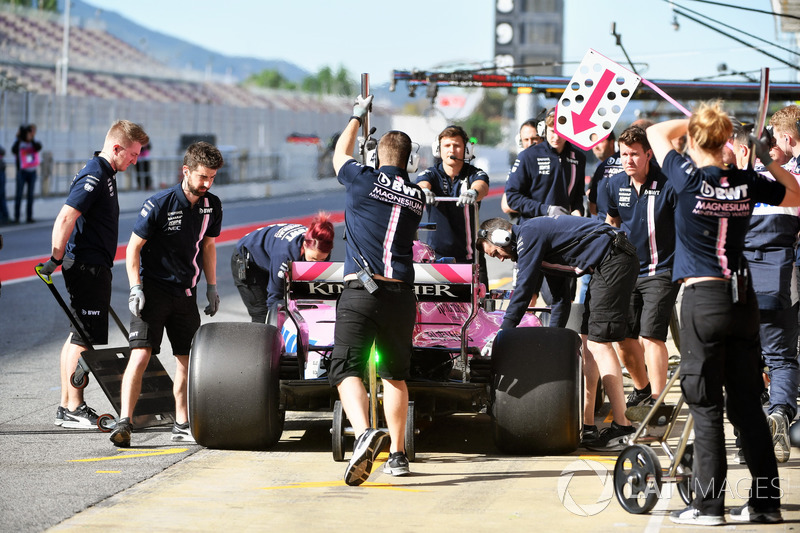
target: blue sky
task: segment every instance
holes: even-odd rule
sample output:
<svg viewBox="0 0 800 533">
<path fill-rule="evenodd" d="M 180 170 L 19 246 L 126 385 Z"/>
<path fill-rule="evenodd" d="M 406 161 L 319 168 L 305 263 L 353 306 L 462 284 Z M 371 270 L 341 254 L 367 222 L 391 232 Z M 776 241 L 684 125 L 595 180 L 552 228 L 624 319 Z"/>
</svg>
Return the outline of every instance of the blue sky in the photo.
<svg viewBox="0 0 800 533">
<path fill-rule="evenodd" d="M 161 0 L 115 1 L 85 0 L 90 4 L 117 12 L 149 28 L 177 37 L 224 54 L 288 60 L 314 73 L 323 66 L 344 66 L 357 78 L 360 72 L 369 72 L 373 83 L 388 82 L 392 69 L 432 69 L 455 64 L 474 64 L 490 62 L 493 56 L 494 30 L 494 2 L 490 0 L 405 0 L 397 3 L 384 0 Z M 772 80 L 797 81 L 797 72 L 687 19 L 679 17 L 680 31 L 673 30 L 673 15 L 669 3 L 662 0 L 565 0 L 565 61 L 580 61 L 589 47 L 625 65 L 627 61 L 609 30 L 614 21 L 626 50 L 643 76 L 650 79 L 689 79 L 716 74 L 720 62 L 735 71 L 755 71 L 764 66 L 772 68 Z M 675 0 L 675 3 L 791 49 L 787 36 L 778 35 L 773 17 L 689 0 Z M 741 0 L 735 4 L 770 11 L 770 0 Z M 798 57 L 772 47 L 766 49 L 775 55 L 799 64 Z M 564 75 L 571 76 L 575 66 L 566 65 Z"/>
</svg>

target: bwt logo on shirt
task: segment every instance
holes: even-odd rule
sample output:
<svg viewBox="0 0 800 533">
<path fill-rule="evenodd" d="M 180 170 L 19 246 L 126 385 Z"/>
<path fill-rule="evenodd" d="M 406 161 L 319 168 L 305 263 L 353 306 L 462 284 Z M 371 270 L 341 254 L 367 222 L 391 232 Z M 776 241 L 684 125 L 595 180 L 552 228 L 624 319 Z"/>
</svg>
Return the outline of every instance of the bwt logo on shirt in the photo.
<svg viewBox="0 0 800 533">
<path fill-rule="evenodd" d="M 732 187 L 719 187 L 713 186 L 704 181 L 702 181 L 700 193 L 703 197 L 710 198 L 714 198 L 720 200 L 738 200 L 748 198 L 748 185 L 745 184 Z"/>
<path fill-rule="evenodd" d="M 200 208 L 199 209 L 199 213 L 202 215 L 210 214 L 213 213 L 213 207 L 202 207 Z"/>
</svg>

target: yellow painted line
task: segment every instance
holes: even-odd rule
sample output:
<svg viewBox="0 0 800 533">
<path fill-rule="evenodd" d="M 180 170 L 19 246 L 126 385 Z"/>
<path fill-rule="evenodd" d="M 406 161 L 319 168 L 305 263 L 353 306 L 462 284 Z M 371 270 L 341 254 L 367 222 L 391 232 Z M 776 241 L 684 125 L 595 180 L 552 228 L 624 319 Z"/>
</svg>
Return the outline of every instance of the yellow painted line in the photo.
<svg viewBox="0 0 800 533">
<path fill-rule="evenodd" d="M 490 290 L 492 290 L 500 288 L 512 282 L 513 278 L 509 277 L 505 277 L 497 280 L 493 283 L 490 283 L 489 291 Z"/>
<path fill-rule="evenodd" d="M 580 458 L 594 461 L 602 463 L 616 464 L 617 458 L 613 457 L 594 455 L 585 455 L 581 454 Z"/>
<path fill-rule="evenodd" d="M 188 451 L 188 448 L 175 448 L 173 449 L 143 449 L 139 451 L 146 453 L 137 453 L 122 455 L 118 455 L 106 457 L 69 460 L 69 462 L 88 462 L 105 461 L 123 459 L 128 459 L 153 456 L 178 454 Z"/>
<path fill-rule="evenodd" d="M 120 471 L 101 470 L 99 470 L 95 472 L 99 474 L 119 474 L 122 472 Z"/>
</svg>

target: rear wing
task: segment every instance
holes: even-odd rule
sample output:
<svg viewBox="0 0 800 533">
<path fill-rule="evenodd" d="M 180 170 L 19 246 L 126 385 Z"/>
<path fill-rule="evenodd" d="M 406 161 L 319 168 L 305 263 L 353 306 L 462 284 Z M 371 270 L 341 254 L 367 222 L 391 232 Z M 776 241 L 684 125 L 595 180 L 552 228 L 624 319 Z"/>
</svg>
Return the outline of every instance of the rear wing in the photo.
<svg viewBox="0 0 800 533">
<path fill-rule="evenodd" d="M 414 291 L 419 301 L 446 302 L 472 302 L 473 294 L 472 280 L 474 264 L 414 263 L 415 276 Z M 296 261 L 291 263 L 291 273 L 287 285 L 287 297 L 291 300 L 336 300 L 343 289 L 344 262 L 302 262 Z"/>
</svg>

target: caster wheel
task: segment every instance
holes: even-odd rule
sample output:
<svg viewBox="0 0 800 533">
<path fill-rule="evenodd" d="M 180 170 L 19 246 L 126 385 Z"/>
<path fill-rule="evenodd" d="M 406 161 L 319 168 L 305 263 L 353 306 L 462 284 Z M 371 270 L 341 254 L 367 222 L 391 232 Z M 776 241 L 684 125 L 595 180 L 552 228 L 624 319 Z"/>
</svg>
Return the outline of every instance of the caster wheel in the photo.
<svg viewBox="0 0 800 533">
<path fill-rule="evenodd" d="M 106 414 L 99 415 L 96 423 L 100 431 L 106 433 L 111 432 L 116 426 L 116 421 L 115 417 L 110 414 Z"/>
<path fill-rule="evenodd" d="M 614 488 L 616 497 L 623 508 L 631 514 L 642 514 L 651 511 L 656 504 L 661 493 L 662 481 L 662 472 L 658 458 L 652 448 L 642 445 L 635 445 L 626 447 L 617 459 L 614 470 Z"/>
<path fill-rule="evenodd" d="M 341 401 L 337 400 L 334 404 L 333 411 L 333 419 L 331 431 L 332 443 L 332 454 L 334 461 L 340 462 L 344 461 L 345 449 L 345 417 L 342 406 Z"/>
<path fill-rule="evenodd" d="M 680 463 L 679 473 L 687 477 L 677 483 L 677 488 L 682 500 L 688 505 L 693 501 L 695 494 L 692 485 L 693 444 L 688 444 L 683 455 L 680 459 Z"/>
<path fill-rule="evenodd" d="M 74 388 L 79 389 L 83 389 L 87 386 L 89 382 L 89 375 L 84 373 L 80 376 L 78 376 L 78 373 L 73 373 L 70 378 L 70 382 Z"/>
</svg>

